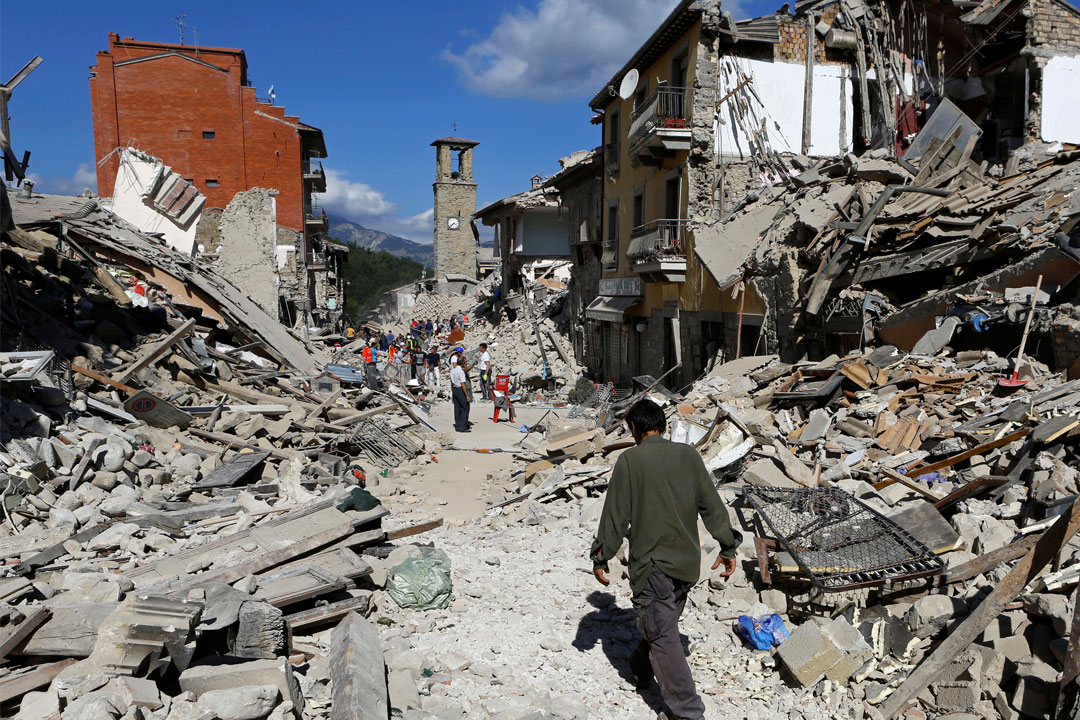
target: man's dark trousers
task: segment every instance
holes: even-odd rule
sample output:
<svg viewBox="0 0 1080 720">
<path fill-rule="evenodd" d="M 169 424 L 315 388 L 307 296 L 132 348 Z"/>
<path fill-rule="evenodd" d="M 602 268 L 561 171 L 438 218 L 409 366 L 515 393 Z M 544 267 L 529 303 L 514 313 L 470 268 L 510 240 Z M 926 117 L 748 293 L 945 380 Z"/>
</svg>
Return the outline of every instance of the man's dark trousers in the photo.
<svg viewBox="0 0 1080 720">
<path fill-rule="evenodd" d="M 646 679 L 650 669 L 659 684 L 662 697 L 675 718 L 697 720 L 704 717 L 705 707 L 696 690 L 680 637 L 678 621 L 683 611 L 691 584 L 672 579 L 653 566 L 646 587 L 632 601 L 636 611 L 638 628 L 643 637 L 630 661 L 633 670 L 640 680 Z"/>
<path fill-rule="evenodd" d="M 452 400 L 454 411 L 454 426 L 456 431 L 464 431 L 468 429 L 469 423 L 469 402 L 468 397 L 465 392 L 461 387 L 452 387 Z"/>
</svg>

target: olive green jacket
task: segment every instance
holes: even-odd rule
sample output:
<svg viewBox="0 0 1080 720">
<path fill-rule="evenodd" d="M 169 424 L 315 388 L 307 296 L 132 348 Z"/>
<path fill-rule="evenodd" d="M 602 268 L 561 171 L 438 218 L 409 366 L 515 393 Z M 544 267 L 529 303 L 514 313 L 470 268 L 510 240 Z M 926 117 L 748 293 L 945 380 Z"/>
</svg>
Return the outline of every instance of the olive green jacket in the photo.
<svg viewBox="0 0 1080 720">
<path fill-rule="evenodd" d="M 676 580 L 694 583 L 699 579 L 701 549 L 696 518 L 700 515 L 708 532 L 719 542 L 723 557 L 734 558 L 742 535 L 732 529 L 727 511 L 697 450 L 691 446 L 673 442 L 653 434 L 620 456 L 613 470 L 591 555 L 595 566 L 604 568 L 615 555 L 629 531 L 629 573 L 632 591 L 636 596 L 644 587 L 653 566 Z"/>
</svg>

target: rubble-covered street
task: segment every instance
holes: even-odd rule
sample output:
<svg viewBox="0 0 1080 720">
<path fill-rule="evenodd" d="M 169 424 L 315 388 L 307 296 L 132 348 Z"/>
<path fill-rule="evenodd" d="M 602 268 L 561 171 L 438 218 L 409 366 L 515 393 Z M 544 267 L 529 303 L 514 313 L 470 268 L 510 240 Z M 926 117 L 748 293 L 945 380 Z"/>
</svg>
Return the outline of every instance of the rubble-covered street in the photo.
<svg viewBox="0 0 1080 720">
<path fill-rule="evenodd" d="M 430 6 L 424 20 L 476 42 L 461 52 L 439 40 L 468 97 L 452 103 L 485 138 L 464 138 L 439 97 L 443 67 L 420 62 L 431 39 L 393 4 L 363 4 L 364 42 L 311 43 L 333 61 L 306 67 L 302 91 L 326 103 L 325 74 L 339 87 L 362 87 L 363 110 L 338 100 L 351 128 L 380 113 L 379 138 L 348 132 L 342 164 L 323 168 L 327 138 L 251 79 L 242 42 L 266 33 L 282 57 L 296 49 L 247 17 L 230 46 L 205 45 L 178 14 L 179 44 L 108 33 L 89 75 L 95 164 L 79 164 L 98 191 L 43 179 L 20 144 L 40 115 L 20 116 L 13 142 L 8 104 L 47 77 L 36 54 L 0 90 L 0 553 L 0 717 L 18 720 L 820 720 L 1064 720 L 1080 718 L 1080 399 L 1080 10 L 1067 0 L 802 0 L 749 19 L 717 0 L 635 3 L 526 1 L 500 15 L 488 40 Z M 486 178 L 499 163 L 518 173 L 586 102 L 599 144 L 561 154 L 556 171 L 496 200 Z M 435 139 L 431 197 L 400 140 L 417 119 L 455 134 Z M 546 88 L 509 54 L 516 76 L 498 70 L 503 45 L 541 45 Z M 531 26 L 574 17 L 589 47 Z M 422 243 L 336 215 L 341 208 L 402 233 L 425 233 Z M 337 29 L 316 2 L 302 7 L 322 36 Z M 386 85 L 345 69 L 391 66 Z M 483 80 L 505 83 L 488 103 L 474 103 Z M 389 187 L 423 187 L 422 203 L 389 194 Z M 295 80 L 264 64 L 283 94 Z"/>
</svg>

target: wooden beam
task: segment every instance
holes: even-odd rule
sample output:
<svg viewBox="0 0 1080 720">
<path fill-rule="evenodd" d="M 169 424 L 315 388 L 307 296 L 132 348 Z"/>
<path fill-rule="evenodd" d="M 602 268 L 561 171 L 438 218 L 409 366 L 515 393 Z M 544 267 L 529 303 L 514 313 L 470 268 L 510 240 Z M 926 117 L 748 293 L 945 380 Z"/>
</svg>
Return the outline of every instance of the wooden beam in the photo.
<svg viewBox="0 0 1080 720">
<path fill-rule="evenodd" d="M 969 580 L 1003 563 L 1014 560 L 1022 556 L 1034 546 L 1039 537 L 1032 536 L 1019 539 L 1004 547 L 977 557 L 967 562 L 956 566 L 936 577 L 933 584 L 937 586 Z"/>
<path fill-rule="evenodd" d="M 20 624 L 6 626 L 0 633 L 0 661 L 26 640 L 51 614 L 50 610 L 44 607 L 37 607 L 29 610 Z"/>
<path fill-rule="evenodd" d="M 881 708 L 884 718 L 893 718 L 972 642 L 1005 608 L 1054 558 L 1060 550 L 1075 534 L 1080 527 L 1080 509 L 1074 501 L 1056 523 L 1042 535 L 1005 577 L 966 619 L 928 656 L 916 668 L 896 691 L 888 697 Z"/>
<path fill-rule="evenodd" d="M 907 476 L 915 478 L 946 468 L 970 458 L 1027 436 L 1030 431 L 1030 428 L 1023 428 L 1000 438 L 983 444 L 926 466 L 909 468 Z M 874 485 L 877 490 L 892 484 L 888 481 L 883 481 Z"/>
<path fill-rule="evenodd" d="M 385 718 L 389 716 L 389 706 L 385 665 L 378 632 L 375 625 L 355 612 L 351 612 L 332 631 L 329 658 L 332 694 L 330 720 L 369 720 L 373 718 Z"/>
<path fill-rule="evenodd" d="M 172 347 L 191 331 L 195 324 L 195 319 L 191 318 L 185 322 L 161 341 L 139 355 L 132 365 L 122 372 L 113 376 L 118 383 L 126 383 L 140 371 L 164 356 L 166 352 L 171 351 Z"/>
<path fill-rule="evenodd" d="M 110 378 L 93 370 L 71 363 L 70 366 L 72 371 L 90 378 L 108 386 L 129 394 L 134 394 L 138 391 L 134 388 Z"/>
<path fill-rule="evenodd" d="M 810 153 L 813 98 L 813 86 L 815 51 L 815 17 L 813 12 L 808 12 L 806 16 L 806 55 L 804 85 L 801 154 L 806 155 Z"/>
<path fill-rule="evenodd" d="M 76 658 L 67 658 L 57 662 L 49 663 L 37 666 L 28 672 L 13 676 L 6 676 L 0 680 L 0 703 L 4 703 L 19 697 L 31 691 L 47 685 L 65 668 L 77 662 Z"/>
<path fill-rule="evenodd" d="M 326 530 L 293 543 L 285 548 L 259 554 L 255 559 L 216 571 L 190 576 L 179 589 L 184 590 L 200 586 L 208 582 L 217 582 L 232 583 L 250 574 L 255 574 L 289 561 L 305 553 L 319 549 L 354 532 L 351 524 L 343 524 Z"/>
<path fill-rule="evenodd" d="M 241 441 L 239 438 L 222 433 L 210 432 L 196 428 L 188 428 L 187 432 L 202 438 L 216 442 L 221 443 L 233 448 L 247 448 L 259 452 L 265 451 L 265 449 L 258 445 Z M 270 455 L 281 460 L 291 460 L 290 456 L 279 450 L 270 450 Z"/>
<path fill-rule="evenodd" d="M 932 503 L 940 502 L 941 498 L 915 482 L 886 467 L 881 467 L 881 472 L 895 482 L 898 482 L 908 488 L 920 494 Z"/>
<path fill-rule="evenodd" d="M 306 421 L 309 422 L 321 416 L 323 412 L 339 398 L 342 393 L 342 389 L 340 387 L 324 400 L 307 416 Z"/>
<path fill-rule="evenodd" d="M 308 628 L 332 621 L 354 612 L 366 613 L 372 604 L 370 596 L 365 595 L 358 597 L 353 597 L 323 606 L 285 616 L 285 619 L 292 631 Z"/>
<path fill-rule="evenodd" d="M 386 541 L 395 540 L 420 534 L 443 526 L 444 520 L 440 518 L 436 520 L 392 531 L 386 532 Z"/>
</svg>

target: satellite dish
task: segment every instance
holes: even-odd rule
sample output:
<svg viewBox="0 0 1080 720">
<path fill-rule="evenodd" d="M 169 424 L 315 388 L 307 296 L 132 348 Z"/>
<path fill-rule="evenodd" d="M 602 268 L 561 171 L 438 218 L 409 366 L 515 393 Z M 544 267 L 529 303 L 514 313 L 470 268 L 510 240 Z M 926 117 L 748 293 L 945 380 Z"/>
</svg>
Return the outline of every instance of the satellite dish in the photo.
<svg viewBox="0 0 1080 720">
<path fill-rule="evenodd" d="M 639 73 L 637 69 L 631 69 L 625 74 L 623 79 L 620 84 L 619 95 L 623 100 L 628 100 L 635 94 L 639 80 Z"/>
</svg>

